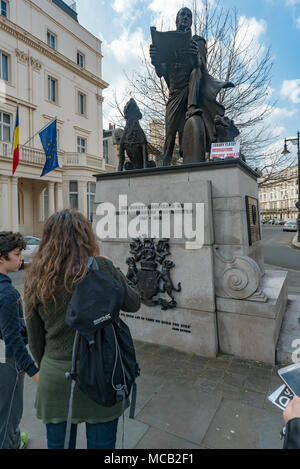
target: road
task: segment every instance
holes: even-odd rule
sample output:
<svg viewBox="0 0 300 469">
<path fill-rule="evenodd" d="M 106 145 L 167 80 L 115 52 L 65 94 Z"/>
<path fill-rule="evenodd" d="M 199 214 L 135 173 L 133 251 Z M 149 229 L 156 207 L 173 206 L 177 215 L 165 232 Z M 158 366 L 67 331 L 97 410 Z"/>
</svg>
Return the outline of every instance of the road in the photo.
<svg viewBox="0 0 300 469">
<path fill-rule="evenodd" d="M 291 242 L 296 232 L 283 232 L 282 226 L 266 225 L 262 225 L 262 236 L 263 242 L 265 263 L 290 270 L 300 271 L 300 250 L 293 248 Z"/>
</svg>

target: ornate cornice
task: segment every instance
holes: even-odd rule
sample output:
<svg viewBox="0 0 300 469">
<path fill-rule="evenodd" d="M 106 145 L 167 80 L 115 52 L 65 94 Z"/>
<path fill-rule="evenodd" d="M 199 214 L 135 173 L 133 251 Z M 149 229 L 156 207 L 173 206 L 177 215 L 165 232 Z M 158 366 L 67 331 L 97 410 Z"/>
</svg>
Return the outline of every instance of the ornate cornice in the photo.
<svg viewBox="0 0 300 469">
<path fill-rule="evenodd" d="M 15 50 L 17 59 L 19 63 L 21 63 L 27 65 L 29 61 L 29 56 L 26 52 L 22 51 L 17 48 Z"/>
<path fill-rule="evenodd" d="M 38 60 L 33 57 L 30 57 L 28 53 L 25 52 L 20 50 L 21 49 L 16 48 L 15 50 L 17 59 L 19 63 L 26 65 L 30 64 L 33 70 L 40 72 L 42 65 L 41 61 Z"/>
<path fill-rule="evenodd" d="M 22 99 L 9 95 L 6 93 L 1 93 L 0 91 L 0 96 L 1 100 L 5 100 L 6 103 L 12 103 L 16 104 L 18 103 L 22 105 L 31 109 L 35 110 L 39 107 L 38 106 L 31 103 Z"/>
<path fill-rule="evenodd" d="M 2 30 L 31 47 L 50 59 L 67 68 L 73 73 L 88 81 L 99 88 L 104 89 L 108 87 L 108 83 L 93 74 L 82 68 L 74 62 L 57 51 L 54 50 L 45 43 L 34 36 L 19 26 L 7 19 L 0 16 L 0 29 Z"/>
<path fill-rule="evenodd" d="M 37 72 L 41 72 L 40 71 L 42 67 L 42 64 L 40 60 L 33 58 L 35 57 L 30 57 L 30 63 L 33 70 Z"/>
<path fill-rule="evenodd" d="M 91 131 L 81 128 L 77 126 L 73 126 L 73 128 L 77 131 L 88 134 L 88 135 L 91 134 Z"/>
</svg>

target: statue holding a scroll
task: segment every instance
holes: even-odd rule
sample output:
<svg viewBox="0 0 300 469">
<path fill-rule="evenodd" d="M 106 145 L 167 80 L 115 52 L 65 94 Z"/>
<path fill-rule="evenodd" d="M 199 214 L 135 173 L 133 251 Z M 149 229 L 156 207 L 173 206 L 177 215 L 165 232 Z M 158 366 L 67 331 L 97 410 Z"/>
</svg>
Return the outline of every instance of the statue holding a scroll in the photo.
<svg viewBox="0 0 300 469">
<path fill-rule="evenodd" d="M 150 48 L 150 57 L 158 76 L 164 78 L 169 89 L 169 98 L 166 108 L 166 137 L 163 162 L 164 166 L 170 165 L 172 158 L 177 132 L 179 136 L 180 153 L 185 163 L 205 161 L 205 152 L 209 151 L 211 142 L 216 141 L 216 131 L 215 120 L 216 116 L 224 117 L 225 109 L 223 105 L 217 102 L 216 98 L 221 89 L 234 87 L 234 83 L 221 81 L 214 78 L 208 73 L 206 63 L 207 52 L 205 39 L 196 35 L 192 37 L 191 31 L 192 21 L 192 12 L 187 8 L 183 8 L 177 13 L 176 23 L 177 31 L 157 32 L 155 28 L 151 28 L 152 38 L 152 44 Z"/>
</svg>

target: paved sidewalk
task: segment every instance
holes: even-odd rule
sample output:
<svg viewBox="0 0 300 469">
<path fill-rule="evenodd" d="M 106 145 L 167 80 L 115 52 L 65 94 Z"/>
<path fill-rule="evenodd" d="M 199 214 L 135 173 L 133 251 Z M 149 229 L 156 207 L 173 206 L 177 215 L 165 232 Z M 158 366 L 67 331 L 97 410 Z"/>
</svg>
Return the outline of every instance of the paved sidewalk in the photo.
<svg viewBox="0 0 300 469">
<path fill-rule="evenodd" d="M 300 243 L 298 241 L 298 234 L 297 232 L 292 241 L 293 246 L 298 249 L 300 249 Z"/>
<path fill-rule="evenodd" d="M 282 447 L 279 435 L 283 423 L 281 411 L 268 402 L 267 396 L 281 384 L 274 367 L 255 362 L 243 361 L 224 355 L 212 359 L 199 357 L 164 347 L 140 342 L 136 342 L 136 350 L 142 373 L 138 380 L 138 394 L 135 420 L 131 420 L 125 417 L 125 448 L 148 449 L 245 448 L 265 448 L 278 449 Z M 46 448 L 45 428 L 41 422 L 36 420 L 34 408 L 35 383 L 26 377 L 25 386 L 25 402 L 22 429 L 29 432 L 31 437 L 29 448 Z M 79 425 L 77 448 L 85 448 L 84 425 Z M 121 448 L 122 422 L 120 421 L 117 447 Z"/>
</svg>

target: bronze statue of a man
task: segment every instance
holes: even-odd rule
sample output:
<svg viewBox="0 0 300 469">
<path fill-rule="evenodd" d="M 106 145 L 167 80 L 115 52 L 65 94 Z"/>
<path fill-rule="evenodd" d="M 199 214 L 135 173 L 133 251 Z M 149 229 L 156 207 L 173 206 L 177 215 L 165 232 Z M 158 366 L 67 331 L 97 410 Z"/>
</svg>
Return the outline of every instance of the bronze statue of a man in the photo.
<svg viewBox="0 0 300 469">
<path fill-rule="evenodd" d="M 215 119 L 217 115 L 224 116 L 226 108 L 216 101 L 217 95 L 222 88 L 227 88 L 235 86 L 230 82 L 223 82 L 215 79 L 208 74 L 206 63 L 207 52 L 205 39 L 196 35 L 192 37 L 191 31 L 192 21 L 192 11 L 184 6 L 177 14 L 176 23 L 177 33 L 190 31 L 190 44 L 186 51 L 180 51 L 175 63 L 161 63 L 159 59 L 160 52 L 154 45 L 150 45 L 150 53 L 151 61 L 155 68 L 157 75 L 164 78 L 169 89 L 169 97 L 166 107 L 166 137 L 163 162 L 164 166 L 170 165 L 172 158 L 177 131 L 179 135 L 180 154 L 185 158 L 185 152 L 189 152 L 189 140 L 194 139 L 192 152 L 196 152 L 198 161 L 205 161 L 205 152 L 209 150 L 211 142 L 215 140 Z M 186 133 L 187 137 L 183 139 L 185 125 L 190 118 L 192 123 Z M 190 161 L 196 160 L 194 156 Z"/>
</svg>

